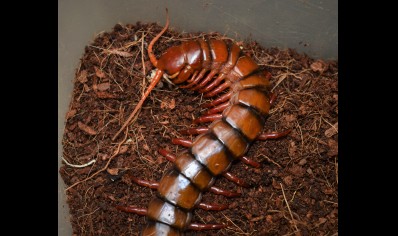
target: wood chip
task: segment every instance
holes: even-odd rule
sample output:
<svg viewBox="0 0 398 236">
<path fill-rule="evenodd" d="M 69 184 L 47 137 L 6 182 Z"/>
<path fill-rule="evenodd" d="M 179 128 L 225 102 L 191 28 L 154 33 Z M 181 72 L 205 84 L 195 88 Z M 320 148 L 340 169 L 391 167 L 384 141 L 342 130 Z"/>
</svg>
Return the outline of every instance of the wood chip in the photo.
<svg viewBox="0 0 398 236">
<path fill-rule="evenodd" d="M 316 61 L 310 65 L 311 69 L 315 72 L 319 72 L 322 73 L 328 69 L 328 65 L 322 60 L 318 60 Z"/>
<path fill-rule="evenodd" d="M 308 161 L 304 158 L 305 159 L 301 159 L 298 164 L 301 166 L 305 165 L 307 162 Z"/>
<path fill-rule="evenodd" d="M 86 84 L 84 84 L 84 91 L 87 92 L 91 90 L 91 88 Z"/>
<path fill-rule="evenodd" d="M 325 136 L 329 138 L 338 133 L 338 123 L 337 121 L 334 125 L 325 131 Z"/>
<path fill-rule="evenodd" d="M 79 129 L 90 135 L 96 135 L 97 133 L 94 129 L 87 125 L 79 121 L 78 120 L 78 125 Z"/>
<path fill-rule="evenodd" d="M 87 76 L 87 72 L 88 71 L 85 70 L 81 71 L 77 77 L 77 80 L 81 83 L 86 83 L 88 81 Z"/>
<path fill-rule="evenodd" d="M 67 120 L 73 117 L 77 112 L 77 110 L 75 109 L 71 109 L 73 110 L 69 110 L 66 115 L 65 119 Z"/>
<path fill-rule="evenodd" d="M 125 145 L 121 146 L 121 147 L 119 151 L 119 154 L 122 154 L 127 152 L 128 150 L 128 145 Z"/>
<path fill-rule="evenodd" d="M 291 186 L 293 182 L 293 178 L 289 175 L 290 176 L 287 176 L 283 178 L 283 182 L 288 186 Z"/>
<path fill-rule="evenodd" d="M 175 99 L 173 98 L 170 102 L 168 106 L 169 109 L 174 109 L 175 107 Z"/>
<path fill-rule="evenodd" d="M 281 189 L 280 185 L 274 178 L 272 181 L 272 186 L 276 189 Z"/>
<path fill-rule="evenodd" d="M 104 83 L 102 83 L 97 85 L 97 89 L 100 91 L 104 91 L 109 89 L 110 87 L 110 83 L 108 82 Z"/>
<path fill-rule="evenodd" d="M 115 54 L 123 57 L 131 57 L 134 55 L 128 52 L 122 51 L 115 49 L 107 50 L 106 48 L 104 51 L 107 53 L 111 54 Z"/>
<path fill-rule="evenodd" d="M 101 78 L 105 78 L 105 74 L 102 70 L 97 67 L 94 67 L 96 72 L 95 73 L 97 77 Z"/>
<path fill-rule="evenodd" d="M 289 172 L 298 177 L 302 177 L 305 173 L 306 171 L 305 169 L 298 165 L 294 165 L 294 166 L 288 169 Z"/>
<path fill-rule="evenodd" d="M 115 95 L 109 93 L 105 91 L 95 91 L 96 94 L 98 98 L 105 99 L 109 99 L 116 98 Z"/>
<path fill-rule="evenodd" d="M 169 109 L 171 110 L 175 108 L 175 100 L 174 98 L 169 101 L 171 102 L 166 101 L 168 100 L 163 100 L 161 103 L 160 108 L 163 109 Z"/>
<path fill-rule="evenodd" d="M 118 175 L 119 169 L 117 168 L 108 168 L 107 171 L 109 174 L 114 175 L 112 176 Z"/>
</svg>

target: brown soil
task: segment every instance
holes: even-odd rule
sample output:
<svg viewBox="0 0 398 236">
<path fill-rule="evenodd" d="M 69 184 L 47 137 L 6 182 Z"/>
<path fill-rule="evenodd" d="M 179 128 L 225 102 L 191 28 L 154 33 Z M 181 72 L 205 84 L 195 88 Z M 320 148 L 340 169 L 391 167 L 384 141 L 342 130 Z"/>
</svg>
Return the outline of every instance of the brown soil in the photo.
<svg viewBox="0 0 398 236">
<path fill-rule="evenodd" d="M 83 167 L 74 167 L 64 163 L 60 170 L 63 180 L 69 187 L 66 191 L 74 235 L 138 235 L 141 228 L 145 223 L 145 217 L 118 211 L 116 205 L 146 207 L 156 191 L 136 185 L 128 177 L 132 175 L 144 179 L 158 181 L 171 164 L 157 152 L 160 147 L 176 153 L 184 148 L 171 144 L 170 140 L 175 137 L 194 138 L 181 135 L 178 131 L 187 127 L 195 127 L 191 121 L 203 112 L 199 105 L 206 102 L 199 94 L 177 88 L 164 81 L 151 93 L 134 123 L 113 142 L 111 140 L 134 108 L 148 82 L 148 78 L 153 67 L 148 58 L 146 48 L 150 41 L 161 29 L 157 24 L 137 24 L 135 25 L 116 25 L 112 32 L 102 33 L 87 47 L 77 70 L 72 99 L 66 118 L 65 131 L 63 138 L 63 157 L 71 164 L 82 165 L 94 160 L 94 164 Z M 238 42 L 243 46 L 243 50 L 273 75 L 272 83 L 279 95 L 266 124 L 265 132 L 291 130 L 291 134 L 278 140 L 256 141 L 247 155 L 262 164 L 260 168 L 256 169 L 239 162 L 231 167 L 231 172 L 256 186 L 252 188 L 241 188 L 223 178 L 217 179 L 215 186 L 225 189 L 242 192 L 242 197 L 229 198 L 209 193 L 204 193 L 203 202 L 228 203 L 230 208 L 220 212 L 196 210 L 192 222 L 205 223 L 222 223 L 227 225 L 226 229 L 216 231 L 190 232 L 191 235 L 338 235 L 338 62 L 315 60 L 289 49 L 264 48 L 252 41 Z M 167 48 L 182 41 L 201 37 L 222 38 L 218 33 L 205 34 L 201 33 L 188 34 L 168 30 L 155 46 L 155 52 L 158 56 Z"/>
</svg>

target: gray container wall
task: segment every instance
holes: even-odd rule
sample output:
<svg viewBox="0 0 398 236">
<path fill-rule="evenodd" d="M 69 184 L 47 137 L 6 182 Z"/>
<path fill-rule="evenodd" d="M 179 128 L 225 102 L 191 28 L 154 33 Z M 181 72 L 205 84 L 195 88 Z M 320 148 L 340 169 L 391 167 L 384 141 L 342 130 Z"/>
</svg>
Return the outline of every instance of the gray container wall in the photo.
<svg viewBox="0 0 398 236">
<path fill-rule="evenodd" d="M 337 20 L 337 0 L 214 0 L 169 0 L 165 1 L 156 0 L 58 0 L 58 15 L 58 135 L 58 168 L 61 164 L 62 147 L 61 143 L 64 126 L 64 119 L 70 100 L 75 70 L 84 51 L 84 46 L 90 43 L 100 31 L 110 31 L 116 23 L 130 23 L 134 24 L 138 21 L 145 22 L 157 22 L 163 26 L 165 22 L 165 8 L 169 8 L 170 22 L 170 27 L 181 31 L 190 32 L 205 31 L 203 32 L 217 31 L 235 39 L 245 39 L 249 37 L 266 47 L 294 48 L 299 52 L 304 52 L 313 58 L 332 59 L 337 59 L 338 33 Z M 59 175 L 58 199 L 59 203 L 58 212 L 58 235 L 71 235 L 71 227 L 69 221 L 68 207 L 65 202 L 64 184 Z"/>
</svg>

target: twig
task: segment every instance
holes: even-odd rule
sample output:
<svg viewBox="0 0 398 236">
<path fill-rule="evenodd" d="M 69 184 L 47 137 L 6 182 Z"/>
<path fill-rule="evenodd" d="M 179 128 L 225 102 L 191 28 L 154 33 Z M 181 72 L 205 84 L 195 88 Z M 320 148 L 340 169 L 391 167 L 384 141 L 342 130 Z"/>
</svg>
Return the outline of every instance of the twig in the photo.
<svg viewBox="0 0 398 236">
<path fill-rule="evenodd" d="M 141 56 L 143 71 L 143 79 L 142 94 L 144 94 L 145 90 L 145 79 L 146 71 L 144 57 L 144 39 L 145 35 L 146 34 L 142 33 L 141 44 Z"/>
<path fill-rule="evenodd" d="M 336 158 L 336 156 L 334 160 L 335 162 L 335 170 L 336 182 L 338 185 L 338 164 Z"/>
<path fill-rule="evenodd" d="M 337 129 L 335 125 L 339 123 L 337 123 L 334 125 L 329 122 L 324 118 L 322 117 L 324 116 L 321 116 L 322 120 L 323 120 L 328 124 L 334 129 L 337 134 L 338 132 L 338 127 Z"/>
<path fill-rule="evenodd" d="M 287 205 L 288 210 L 290 214 L 293 224 L 296 229 L 296 231 L 299 231 L 296 224 L 295 223 L 295 218 L 294 220 L 293 215 L 292 213 L 288 202 L 285 195 L 282 183 L 280 183 L 280 184 L 282 191 L 284 199 Z"/>
<path fill-rule="evenodd" d="M 272 93 L 276 87 L 286 78 L 287 78 L 287 74 L 283 74 L 281 75 L 280 75 L 278 80 L 275 85 L 271 90 Z"/>
<path fill-rule="evenodd" d="M 94 210 L 94 211 L 90 213 L 84 214 L 78 217 L 79 218 L 89 216 L 93 214 L 101 208 L 99 206 L 98 208 Z"/>
<path fill-rule="evenodd" d="M 296 119 L 296 122 L 299 129 L 301 138 L 301 152 L 303 152 L 304 148 L 304 140 L 302 130 L 300 125 Z"/>
<path fill-rule="evenodd" d="M 267 156 L 263 154 L 258 155 L 261 156 L 265 157 L 269 162 L 271 162 L 276 165 L 280 168 L 282 168 L 282 166 Z"/>
<path fill-rule="evenodd" d="M 66 187 L 65 192 L 69 190 L 70 189 L 75 186 L 92 178 L 103 171 L 107 169 L 111 161 L 115 156 L 119 154 L 121 145 L 124 143 L 127 138 L 128 131 L 128 127 L 126 130 L 126 133 L 124 139 L 119 143 L 117 148 L 113 155 L 111 156 L 105 166 L 101 169 L 96 172 L 92 175 L 80 181 L 78 181 L 67 188 Z"/>
<path fill-rule="evenodd" d="M 63 156 L 61 156 L 62 160 L 66 163 L 66 165 L 77 168 L 82 168 L 90 165 L 96 162 L 96 160 L 94 159 L 85 164 L 78 165 L 72 164 L 70 164 L 66 159 L 65 160 Z"/>
<path fill-rule="evenodd" d="M 246 233 L 238 226 L 229 218 L 226 216 L 224 215 L 226 214 L 221 213 L 227 220 L 233 224 L 236 228 L 240 230 L 241 233 L 238 234 L 243 234 L 247 235 L 249 233 Z M 227 227 L 227 229 L 230 228 L 228 229 L 232 229 L 234 228 Z M 234 232 L 236 232 L 235 230 Z"/>
</svg>

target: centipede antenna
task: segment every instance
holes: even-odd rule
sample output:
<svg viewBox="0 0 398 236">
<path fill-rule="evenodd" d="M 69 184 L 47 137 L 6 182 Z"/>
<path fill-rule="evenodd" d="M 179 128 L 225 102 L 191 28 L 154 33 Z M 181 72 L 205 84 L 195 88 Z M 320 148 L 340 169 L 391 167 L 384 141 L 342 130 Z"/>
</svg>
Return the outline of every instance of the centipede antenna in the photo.
<svg viewBox="0 0 398 236">
<path fill-rule="evenodd" d="M 164 27 L 161 32 L 157 35 L 155 37 L 150 43 L 148 47 L 148 54 L 151 62 L 156 68 L 157 64 L 158 60 L 157 60 L 155 55 L 152 50 L 153 46 L 161 36 L 167 29 L 169 25 L 169 21 L 168 10 L 166 7 L 166 23 Z"/>
<path fill-rule="evenodd" d="M 144 101 L 145 101 L 149 94 L 152 90 L 155 87 L 162 77 L 164 72 L 163 71 L 158 69 L 155 75 L 143 96 L 133 111 L 123 125 L 115 135 L 113 136 L 112 141 L 114 141 L 118 136 L 125 128 L 131 121 L 135 115 L 142 106 Z M 152 49 L 155 43 L 167 29 L 169 25 L 169 21 L 168 10 L 166 7 L 166 22 L 165 26 L 159 34 L 155 36 L 155 37 L 150 43 L 148 47 L 148 54 L 151 62 L 156 68 L 158 61 Z"/>
<path fill-rule="evenodd" d="M 163 75 L 163 71 L 158 69 L 150 84 L 147 89 L 143 95 L 141 99 L 136 106 L 134 110 L 130 115 L 123 125 L 119 130 L 114 136 L 112 139 L 113 142 L 118 136 L 125 128 L 131 121 L 135 115 L 142 106 L 144 102 L 150 93 L 153 89 L 158 83 L 162 77 Z"/>
</svg>

